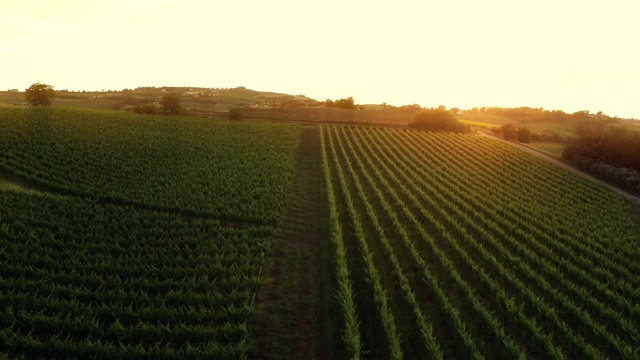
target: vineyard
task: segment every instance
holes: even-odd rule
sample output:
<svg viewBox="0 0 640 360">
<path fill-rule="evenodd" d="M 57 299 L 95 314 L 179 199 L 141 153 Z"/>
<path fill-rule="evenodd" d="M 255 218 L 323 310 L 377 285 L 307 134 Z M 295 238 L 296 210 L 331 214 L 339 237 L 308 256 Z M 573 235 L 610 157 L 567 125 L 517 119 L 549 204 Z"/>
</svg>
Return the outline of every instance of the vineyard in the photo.
<svg viewBox="0 0 640 360">
<path fill-rule="evenodd" d="M 207 118 L 150 116 L 97 110 L 55 107 L 0 109 L 0 358 L 47 358 L 280 359 L 284 358 L 451 359 L 640 359 L 640 263 L 638 210 L 619 196 L 577 175 L 502 142 L 470 134 L 431 133 L 392 128 L 219 120 Z"/>
<path fill-rule="evenodd" d="M 565 359 L 640 358 L 640 269 L 637 231 L 629 215 L 631 208 L 624 200 L 563 169 L 515 149 L 509 145 L 473 135 L 440 134 L 358 127 L 323 126 L 321 133 L 323 160 L 330 210 L 331 237 L 335 250 L 335 270 L 345 358 L 398 358 L 469 359 L 523 358 Z"/>
<path fill-rule="evenodd" d="M 198 118 L 183 117 L 176 119 L 96 110 L 65 108 L 34 108 L 30 109 L 0 109 L 0 169 L 28 180 L 33 180 L 50 190 L 114 203 L 216 218 L 222 220 L 274 225 L 282 209 L 284 191 L 291 175 L 300 126 L 285 124 L 208 121 Z"/>
<path fill-rule="evenodd" d="M 252 345 L 250 324 L 257 312 L 252 300 L 265 281 L 260 269 L 270 252 L 271 240 L 291 175 L 300 126 L 269 123 L 236 123 L 211 119 L 148 117 L 101 111 L 55 108 L 3 110 L 0 114 L 0 171 L 37 188 L 35 193 L 0 189 L 0 357 L 19 358 L 245 358 Z"/>
</svg>

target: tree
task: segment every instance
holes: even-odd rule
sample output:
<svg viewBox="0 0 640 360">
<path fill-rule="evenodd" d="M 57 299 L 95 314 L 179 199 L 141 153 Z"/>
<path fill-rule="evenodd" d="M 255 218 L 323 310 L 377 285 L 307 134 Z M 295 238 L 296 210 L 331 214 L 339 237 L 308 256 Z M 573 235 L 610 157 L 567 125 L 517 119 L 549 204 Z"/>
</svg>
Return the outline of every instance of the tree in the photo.
<svg viewBox="0 0 640 360">
<path fill-rule="evenodd" d="M 25 97 L 27 101 L 33 106 L 51 106 L 56 96 L 53 86 L 45 84 L 35 83 L 25 90 Z"/>
<path fill-rule="evenodd" d="M 349 97 L 345 99 L 339 99 L 335 101 L 335 106 L 336 108 L 347 109 L 354 109 L 356 108 L 353 97 Z"/>
<path fill-rule="evenodd" d="M 178 115 L 182 113 L 182 109 L 180 95 L 179 93 L 170 93 L 163 96 L 160 102 L 161 109 L 163 114 L 168 115 Z"/>
<path fill-rule="evenodd" d="M 523 143 L 527 143 L 531 142 L 532 134 L 529 128 L 523 127 L 521 127 L 517 129 L 517 135 L 518 141 Z"/>
<path fill-rule="evenodd" d="M 517 129 L 515 125 L 511 123 L 507 123 L 509 124 L 504 124 L 501 128 L 504 140 L 515 140 L 517 137 Z"/>
<path fill-rule="evenodd" d="M 470 128 L 468 125 L 460 123 L 456 117 L 452 112 L 446 110 L 432 109 L 424 110 L 416 114 L 413 122 L 409 124 L 409 127 L 424 130 L 437 131 L 464 132 L 470 132 Z"/>
<path fill-rule="evenodd" d="M 159 106 L 156 105 L 158 104 L 152 103 L 141 103 L 135 105 L 134 110 L 135 113 L 144 114 L 160 114 L 161 110 Z"/>
</svg>

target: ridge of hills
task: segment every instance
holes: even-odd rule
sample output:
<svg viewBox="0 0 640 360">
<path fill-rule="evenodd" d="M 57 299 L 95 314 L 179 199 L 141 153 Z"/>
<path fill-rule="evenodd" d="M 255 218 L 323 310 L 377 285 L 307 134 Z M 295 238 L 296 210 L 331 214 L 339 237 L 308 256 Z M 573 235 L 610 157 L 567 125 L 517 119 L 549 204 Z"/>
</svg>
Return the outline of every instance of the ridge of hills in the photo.
<svg viewBox="0 0 640 360">
<path fill-rule="evenodd" d="M 53 105 L 123 111 L 132 111 L 136 104 L 159 102 L 166 93 L 177 92 L 181 94 L 181 102 L 186 114 L 191 115 L 226 117 L 229 110 L 233 108 L 242 107 L 246 117 L 253 118 L 363 124 L 404 126 L 413 120 L 414 114 L 423 108 L 419 105 L 394 106 L 386 104 L 361 104 L 356 106 L 357 110 L 349 110 L 327 107 L 325 101 L 311 98 L 301 94 L 296 95 L 267 91 L 252 90 L 242 86 L 231 88 L 149 86 L 132 89 L 89 91 L 71 91 L 66 89 L 56 90 L 56 99 Z M 539 108 L 520 107 L 515 108 L 483 107 L 464 110 L 456 108 L 450 108 L 460 120 L 472 126 L 475 130 L 484 131 L 510 123 L 520 126 L 525 126 L 538 133 L 553 132 L 562 137 L 570 137 L 575 135 L 575 120 L 579 118 L 590 117 L 605 125 L 619 125 L 635 131 L 640 130 L 640 121 L 607 116 L 601 113 L 591 114 L 587 111 L 580 111 L 573 114 L 578 116 L 564 116 L 569 114 L 557 110 L 549 111 Z M 6 91 L 0 91 L 0 107 L 27 106 L 23 90 L 10 89 Z"/>
</svg>

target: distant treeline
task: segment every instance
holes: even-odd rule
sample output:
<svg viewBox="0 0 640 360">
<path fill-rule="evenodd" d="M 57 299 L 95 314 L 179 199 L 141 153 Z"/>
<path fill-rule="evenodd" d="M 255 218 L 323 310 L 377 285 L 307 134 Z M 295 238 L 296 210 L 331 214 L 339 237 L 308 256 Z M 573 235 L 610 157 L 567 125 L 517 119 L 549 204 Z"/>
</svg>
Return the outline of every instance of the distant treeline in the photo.
<svg viewBox="0 0 640 360">
<path fill-rule="evenodd" d="M 578 111 L 573 113 L 567 113 L 561 110 L 546 110 L 542 108 L 521 107 L 515 108 L 487 107 L 474 108 L 462 111 L 467 114 L 473 114 L 477 113 L 497 115 L 520 121 L 529 122 L 560 122 L 570 120 L 590 120 L 595 119 L 601 122 L 618 122 L 621 120 L 617 117 L 611 117 L 605 114 L 600 111 L 593 115 L 587 110 Z"/>
<path fill-rule="evenodd" d="M 636 170 L 640 170 L 640 132 L 632 131 L 619 127 L 601 125 L 594 121 L 582 121 L 577 124 L 577 136 L 574 141 L 566 146 L 563 156 L 568 159 L 570 159 L 577 155 L 583 156 L 607 162 L 622 167 L 632 168 Z"/>
<path fill-rule="evenodd" d="M 455 132 L 466 133 L 471 131 L 470 126 L 469 125 L 460 123 L 452 111 L 448 111 L 444 109 L 427 109 L 419 112 L 414 116 L 414 121 L 408 124 L 410 128 L 429 131 L 436 131 Z"/>
</svg>

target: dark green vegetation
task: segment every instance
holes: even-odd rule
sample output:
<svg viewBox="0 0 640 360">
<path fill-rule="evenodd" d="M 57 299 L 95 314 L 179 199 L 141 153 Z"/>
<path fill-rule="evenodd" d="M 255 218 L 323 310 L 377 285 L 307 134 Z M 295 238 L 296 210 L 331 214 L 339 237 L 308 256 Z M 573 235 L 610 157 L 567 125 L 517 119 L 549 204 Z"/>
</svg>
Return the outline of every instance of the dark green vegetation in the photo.
<svg viewBox="0 0 640 360">
<path fill-rule="evenodd" d="M 37 182 L 43 187 L 66 194 L 83 196 L 99 201 L 131 205 L 192 215 L 213 217 L 222 220 L 274 225 L 280 215 L 284 195 L 290 176 L 300 127 L 287 124 L 232 122 L 186 117 L 157 117 L 105 111 L 54 107 L 26 109 L 0 109 L 0 170 Z"/>
<path fill-rule="evenodd" d="M 515 358 L 638 358 L 640 354 L 640 282 L 638 209 L 602 187 L 500 141 L 469 134 L 438 133 L 387 128 L 223 120 L 180 116 L 158 116 L 56 107 L 0 110 L 0 197 L 0 358 L 226 358 L 287 359 L 398 358 L 474 359 Z"/>
<path fill-rule="evenodd" d="M 640 194 L 640 132 L 626 129 L 622 127 L 604 127 L 596 121 L 585 121 L 578 124 L 576 138 L 566 146 L 562 154 L 563 159 L 572 163 L 583 169 L 615 183 L 622 187 Z"/>
<path fill-rule="evenodd" d="M 243 112 L 242 108 L 233 108 L 228 111 L 228 115 L 227 118 L 231 120 L 242 120 L 243 116 Z"/>
<path fill-rule="evenodd" d="M 331 216 L 332 239 L 336 246 L 336 269 L 340 286 L 337 291 L 342 307 L 343 344 L 353 358 L 537 358 L 552 359 L 575 358 L 637 358 L 640 354 L 640 301 L 639 239 L 632 216 L 632 206 L 619 197 L 567 171 L 500 142 L 483 137 L 370 128 L 322 126 L 322 138 Z"/>
<path fill-rule="evenodd" d="M 56 93 L 51 85 L 35 83 L 25 90 L 25 98 L 28 103 L 34 106 L 48 106 L 52 105 L 53 101 L 56 97 Z"/>
<path fill-rule="evenodd" d="M 181 97 L 180 93 L 175 92 L 164 95 L 161 99 L 159 103 L 161 108 L 162 113 L 166 115 L 179 115 L 183 113 L 181 102 Z"/>
<path fill-rule="evenodd" d="M 3 356 L 33 358 L 244 358 L 253 344 L 251 329 L 257 308 L 251 306 L 253 295 L 265 281 L 259 271 L 270 251 L 275 224 L 279 218 L 293 167 L 301 126 L 288 124 L 242 123 L 207 119 L 142 116 L 91 110 L 49 108 L 41 109 L 5 109 L 0 112 L 0 162 L 3 172 L 31 187 L 49 192 L 31 194 L 0 188 L 0 352 Z"/>
<path fill-rule="evenodd" d="M 427 110 L 422 110 L 415 115 L 413 122 L 409 123 L 409 127 L 415 129 L 431 131 L 461 132 L 460 133 L 470 132 L 470 126 L 466 124 L 459 122 L 454 113 L 443 109 L 429 109 Z"/>
</svg>

